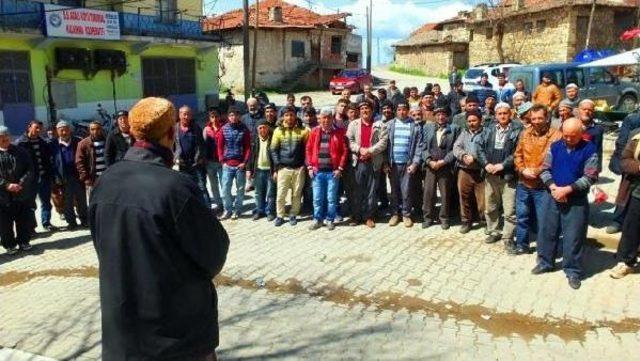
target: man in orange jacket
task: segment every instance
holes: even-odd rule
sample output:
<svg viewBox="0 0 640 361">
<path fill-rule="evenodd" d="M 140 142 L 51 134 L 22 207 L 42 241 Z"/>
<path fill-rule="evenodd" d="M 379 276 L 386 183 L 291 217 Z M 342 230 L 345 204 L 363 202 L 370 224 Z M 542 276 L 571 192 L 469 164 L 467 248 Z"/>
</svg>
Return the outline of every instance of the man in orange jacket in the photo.
<svg viewBox="0 0 640 361">
<path fill-rule="evenodd" d="M 543 75 L 541 84 L 537 86 L 532 97 L 533 103 L 547 106 L 552 113 L 557 107 L 562 99 L 562 94 L 560 89 L 557 85 L 552 82 L 552 77 L 551 73 L 545 72 Z"/>
</svg>

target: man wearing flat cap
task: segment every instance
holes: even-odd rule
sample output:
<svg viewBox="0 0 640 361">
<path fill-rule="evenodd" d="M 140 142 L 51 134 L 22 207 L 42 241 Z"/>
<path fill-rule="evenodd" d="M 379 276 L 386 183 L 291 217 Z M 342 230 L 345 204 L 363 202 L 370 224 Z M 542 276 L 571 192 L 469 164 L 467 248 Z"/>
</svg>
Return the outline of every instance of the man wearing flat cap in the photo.
<svg viewBox="0 0 640 361">
<path fill-rule="evenodd" d="M 423 157 L 425 171 L 424 182 L 424 193 L 422 203 L 423 219 L 422 228 L 428 228 L 433 224 L 437 217 L 441 223 L 442 229 L 448 229 L 450 224 L 449 219 L 451 215 L 451 204 L 454 200 L 452 196 L 455 182 L 454 171 L 455 157 L 453 153 L 453 146 L 461 130 L 458 126 L 449 123 L 446 108 L 435 108 L 436 123 L 425 123 L 423 130 Z M 436 196 L 438 188 L 441 196 L 441 207 L 439 213 L 435 213 Z"/>
<path fill-rule="evenodd" d="M 351 214 L 350 225 L 354 226 L 366 221 L 366 227 L 374 228 L 377 205 L 376 184 L 387 161 L 386 156 L 386 150 L 388 141 L 386 124 L 382 121 L 374 122 L 373 117 L 373 108 L 369 102 L 362 102 L 360 106 L 360 118 L 349 124 L 346 135 L 348 140 L 351 153 L 350 165 L 352 169 L 352 186 L 353 196 L 351 200 Z"/>
<path fill-rule="evenodd" d="M 130 110 L 131 133 L 137 140 L 127 152 L 123 160 L 107 169 L 93 191 L 90 204 L 90 217 L 91 231 L 99 262 L 100 300 L 102 316 L 102 360 L 215 360 L 215 349 L 218 345 L 217 297 L 212 280 L 220 271 L 225 261 L 229 243 L 227 234 L 204 201 L 198 185 L 188 175 L 172 170 L 176 111 L 172 103 L 162 98 L 144 98 Z"/>
<path fill-rule="evenodd" d="M 391 185 L 391 218 L 389 222 L 389 226 L 396 226 L 402 220 L 405 227 L 410 227 L 414 224 L 411 218 L 412 207 L 411 196 L 413 174 L 416 173 L 421 163 L 422 151 L 422 129 L 420 125 L 415 123 L 408 115 L 409 111 L 409 105 L 405 101 L 398 104 L 396 112 L 396 118 L 390 121 L 386 125 L 388 132 L 388 144 L 387 151 L 389 162 L 388 170 L 390 175 Z"/>
<path fill-rule="evenodd" d="M 17 245 L 23 252 L 32 248 L 29 243 L 33 229 L 33 216 L 31 205 L 33 201 L 34 181 L 34 167 L 32 163 L 30 154 L 23 148 L 12 144 L 8 128 L 0 125 L 0 242 L 6 250 L 7 254 L 12 255 L 18 252 Z M 15 224 L 16 233 L 13 232 Z"/>
<path fill-rule="evenodd" d="M 563 99 L 559 104 L 557 111 L 557 117 L 553 117 L 550 124 L 551 128 L 560 130 L 564 121 L 572 117 L 573 117 L 575 109 L 571 101 L 567 100 L 568 99 Z"/>
<path fill-rule="evenodd" d="M 128 111 L 122 110 L 117 112 L 116 116 L 117 122 L 117 127 L 108 134 L 105 143 L 105 159 L 107 167 L 108 167 L 123 159 L 124 156 L 135 140 L 130 133 L 130 128 L 128 118 Z"/>
</svg>

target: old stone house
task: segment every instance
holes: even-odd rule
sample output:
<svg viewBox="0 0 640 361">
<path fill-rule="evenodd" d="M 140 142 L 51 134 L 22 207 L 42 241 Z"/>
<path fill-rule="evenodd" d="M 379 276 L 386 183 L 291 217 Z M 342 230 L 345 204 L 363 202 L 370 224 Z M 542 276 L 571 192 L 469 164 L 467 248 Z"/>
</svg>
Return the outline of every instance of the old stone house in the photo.
<svg viewBox="0 0 640 361">
<path fill-rule="evenodd" d="M 467 26 L 470 35 L 469 50 L 469 63 L 473 64 L 502 61 L 507 62 L 536 63 L 545 62 L 562 62 L 571 61 L 577 53 L 585 49 L 588 26 L 592 0 L 506 0 L 490 9 L 485 5 L 480 5 L 473 9 L 467 21 Z M 590 48 L 606 48 L 621 49 L 632 44 L 623 44 L 619 39 L 621 33 L 635 24 L 636 12 L 639 0 L 597 0 L 589 45 Z"/>
<path fill-rule="evenodd" d="M 250 6 L 249 17 L 250 32 L 249 37 L 250 61 L 253 61 L 254 33 L 257 29 L 256 73 L 255 88 L 277 88 L 288 91 L 300 84 L 313 87 L 326 87 L 332 75 L 345 68 L 359 67 L 361 63 L 361 37 L 352 33 L 353 28 L 345 22 L 348 13 L 322 15 L 305 8 L 290 4 L 281 0 L 262 0 L 259 4 L 257 13 L 255 4 Z M 204 32 L 214 32 L 222 36 L 223 43 L 220 50 L 220 75 L 221 83 L 239 91 L 244 89 L 242 25 L 243 27 L 243 12 L 241 8 L 205 20 L 203 24 Z M 258 22 L 256 29 L 256 15 Z"/>
<path fill-rule="evenodd" d="M 466 13 L 462 12 L 457 16 L 438 23 L 426 23 L 415 31 L 406 39 L 394 44 L 395 52 L 395 64 L 402 67 L 412 69 L 419 69 L 430 75 L 437 75 L 446 74 L 454 66 L 460 69 L 468 67 L 469 33 L 465 25 Z"/>
</svg>

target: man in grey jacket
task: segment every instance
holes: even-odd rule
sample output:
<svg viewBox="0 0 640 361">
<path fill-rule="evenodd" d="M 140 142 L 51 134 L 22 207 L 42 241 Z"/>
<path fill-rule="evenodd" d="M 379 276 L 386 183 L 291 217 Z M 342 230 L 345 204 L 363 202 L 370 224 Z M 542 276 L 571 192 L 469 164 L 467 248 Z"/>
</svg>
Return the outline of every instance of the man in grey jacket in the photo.
<svg viewBox="0 0 640 361">
<path fill-rule="evenodd" d="M 468 233 L 471 229 L 474 213 L 477 213 L 480 218 L 484 211 L 484 184 L 481 167 L 478 161 L 478 155 L 476 139 L 480 137 L 482 132 L 482 114 L 478 111 L 466 111 L 467 129 L 462 130 L 460 135 L 454 145 L 453 151 L 459 169 L 457 182 L 459 193 L 461 217 L 461 224 L 460 233 Z"/>
<path fill-rule="evenodd" d="M 351 225 L 356 225 L 364 221 L 369 228 L 375 228 L 374 218 L 377 206 L 377 196 L 376 191 L 381 172 L 386 163 L 386 151 L 388 141 L 386 124 L 380 121 L 373 122 L 373 106 L 367 101 L 361 103 L 359 107 L 361 117 L 349 124 L 346 134 L 351 155 L 349 166 L 353 167 L 353 185 L 354 193 L 351 206 L 352 212 Z"/>
<path fill-rule="evenodd" d="M 502 102 L 495 106 L 496 123 L 487 126 L 477 140 L 478 146 L 478 162 L 485 173 L 485 217 L 487 224 L 487 230 L 489 234 L 485 242 L 494 243 L 502 239 L 507 250 L 511 251 L 516 246 L 513 242 L 516 221 L 515 212 L 515 197 L 517 180 L 515 173 L 514 160 L 513 156 L 522 127 L 511 120 L 511 109 L 509 104 Z M 501 213 L 501 208 L 504 221 L 503 230 L 498 229 Z"/>
<path fill-rule="evenodd" d="M 418 169 L 421 163 L 422 151 L 422 129 L 420 125 L 416 123 L 408 116 L 409 110 L 409 105 L 406 101 L 398 104 L 396 112 L 396 118 L 390 121 L 386 124 L 388 132 L 388 144 L 387 151 L 389 162 L 388 171 L 390 175 L 391 187 L 391 218 L 389 222 L 389 226 L 396 226 L 400 221 L 401 216 L 403 223 L 406 227 L 410 227 L 414 224 L 411 218 L 412 204 L 410 194 L 412 187 L 412 176 Z"/>
<path fill-rule="evenodd" d="M 422 229 L 427 228 L 433 224 L 435 216 L 436 192 L 438 188 L 441 195 L 441 208 L 438 216 L 441 223 L 441 227 L 445 230 L 449 228 L 450 207 L 452 200 L 452 186 L 453 188 L 455 158 L 453 154 L 453 146 L 455 141 L 460 133 L 460 128 L 453 124 L 449 123 L 446 108 L 437 108 L 435 111 L 436 123 L 425 123 L 423 130 L 423 156 L 425 173 L 424 184 L 423 210 L 424 218 Z"/>
</svg>

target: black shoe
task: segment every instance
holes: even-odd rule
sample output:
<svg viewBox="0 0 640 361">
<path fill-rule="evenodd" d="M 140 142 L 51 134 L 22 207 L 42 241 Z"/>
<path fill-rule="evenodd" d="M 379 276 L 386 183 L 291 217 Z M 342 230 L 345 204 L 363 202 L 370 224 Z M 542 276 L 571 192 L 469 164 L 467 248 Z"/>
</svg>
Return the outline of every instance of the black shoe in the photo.
<svg viewBox="0 0 640 361">
<path fill-rule="evenodd" d="M 499 234 L 491 234 L 486 238 L 484 242 L 487 244 L 490 244 L 498 242 L 501 239 L 501 235 Z"/>
<path fill-rule="evenodd" d="M 459 231 L 461 234 L 465 234 L 469 232 L 470 232 L 471 228 L 471 224 L 467 223 L 466 223 L 462 225 Z"/>
<path fill-rule="evenodd" d="M 58 230 L 58 228 L 50 224 L 46 224 L 42 226 L 46 231 L 50 232 L 54 232 Z"/>
<path fill-rule="evenodd" d="M 448 230 L 450 227 L 449 223 L 447 222 L 442 222 L 441 224 L 441 228 L 444 230 Z"/>
<path fill-rule="evenodd" d="M 568 283 L 571 288 L 575 290 L 579 289 L 581 286 L 581 282 L 579 278 L 575 277 L 569 277 L 568 279 Z"/>
<path fill-rule="evenodd" d="M 284 219 L 279 217 L 275 218 L 274 226 L 279 227 L 283 225 L 284 223 Z"/>
<path fill-rule="evenodd" d="M 257 221 L 258 220 L 262 217 L 260 213 L 255 213 L 252 218 L 253 221 Z"/>
<path fill-rule="evenodd" d="M 78 224 L 76 223 L 69 223 L 67 227 L 67 230 L 76 230 L 74 229 L 78 228 Z"/>
<path fill-rule="evenodd" d="M 433 223 L 434 222 L 430 219 L 425 219 L 422 223 L 422 229 L 426 229 L 430 227 Z"/>
<path fill-rule="evenodd" d="M 297 220 L 296 216 L 291 216 L 289 220 L 289 222 L 291 226 L 295 226 L 297 224 Z"/>
<path fill-rule="evenodd" d="M 34 247 L 28 243 L 22 243 L 24 244 L 19 244 L 19 249 L 22 251 L 28 251 L 32 249 Z"/>
<path fill-rule="evenodd" d="M 539 275 L 545 273 L 551 272 L 553 270 L 540 264 L 537 264 L 531 271 L 531 273 L 535 275 Z"/>
<path fill-rule="evenodd" d="M 87 221 L 83 221 L 82 223 L 81 221 L 80 227 L 83 228 L 89 228 L 89 225 Z"/>
<path fill-rule="evenodd" d="M 271 222 L 275 220 L 274 219 L 277 217 L 275 215 L 271 214 L 270 213 L 267 217 L 267 221 Z"/>
<path fill-rule="evenodd" d="M 514 255 L 520 255 L 527 254 L 531 253 L 530 248 L 527 246 L 516 246 Z"/>
</svg>

